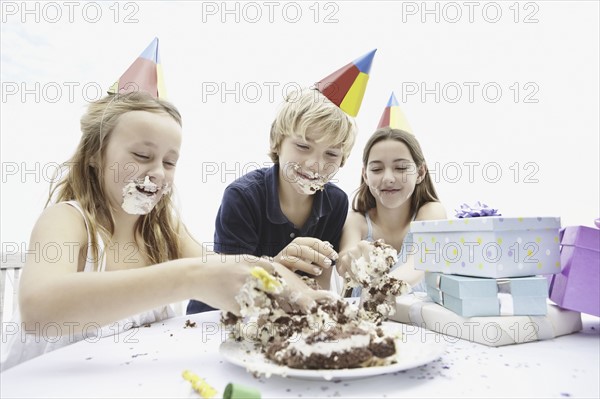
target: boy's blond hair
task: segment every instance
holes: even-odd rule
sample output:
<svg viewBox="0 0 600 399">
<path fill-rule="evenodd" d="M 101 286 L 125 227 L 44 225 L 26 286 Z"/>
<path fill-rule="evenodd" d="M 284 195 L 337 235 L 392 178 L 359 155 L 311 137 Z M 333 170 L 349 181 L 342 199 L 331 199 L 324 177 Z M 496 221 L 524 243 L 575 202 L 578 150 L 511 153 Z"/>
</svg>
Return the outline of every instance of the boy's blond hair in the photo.
<svg viewBox="0 0 600 399">
<path fill-rule="evenodd" d="M 354 120 L 317 90 L 311 89 L 303 89 L 299 92 L 295 90 L 287 95 L 272 125 L 270 135 L 270 150 L 269 155 L 274 164 L 279 162 L 279 150 L 284 137 L 299 136 L 305 139 L 307 130 L 312 129 L 320 134 L 318 141 L 326 141 L 332 143 L 333 147 L 341 147 L 342 153 L 341 167 L 343 166 L 350 153 L 356 138 L 356 126 Z"/>
</svg>

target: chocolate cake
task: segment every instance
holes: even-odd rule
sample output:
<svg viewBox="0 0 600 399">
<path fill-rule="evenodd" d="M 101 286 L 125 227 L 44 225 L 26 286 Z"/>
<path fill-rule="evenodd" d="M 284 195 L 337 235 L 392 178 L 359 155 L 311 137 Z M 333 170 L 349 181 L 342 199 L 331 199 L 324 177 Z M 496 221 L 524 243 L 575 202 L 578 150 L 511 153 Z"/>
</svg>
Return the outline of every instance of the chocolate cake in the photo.
<svg viewBox="0 0 600 399">
<path fill-rule="evenodd" d="M 396 354 L 395 337 L 387 335 L 381 327 L 381 323 L 394 310 L 395 296 L 408 290 L 407 283 L 388 277 L 388 272 L 395 257 L 394 249 L 381 243 L 373 243 L 374 252 L 367 263 L 361 257 L 353 267 L 362 281 L 352 282 L 366 287 L 361 308 L 351 304 L 340 298 L 333 300 L 321 300 L 308 312 L 303 311 L 293 303 L 283 300 L 282 294 L 286 287 L 285 282 L 277 275 L 269 275 L 264 270 L 253 272 L 254 278 L 249 279 L 236 298 L 241 308 L 241 318 L 230 314 L 224 315 L 222 321 L 232 333 L 232 339 L 254 341 L 257 350 L 263 352 L 266 358 L 278 364 L 299 369 L 341 369 L 394 364 Z"/>
</svg>

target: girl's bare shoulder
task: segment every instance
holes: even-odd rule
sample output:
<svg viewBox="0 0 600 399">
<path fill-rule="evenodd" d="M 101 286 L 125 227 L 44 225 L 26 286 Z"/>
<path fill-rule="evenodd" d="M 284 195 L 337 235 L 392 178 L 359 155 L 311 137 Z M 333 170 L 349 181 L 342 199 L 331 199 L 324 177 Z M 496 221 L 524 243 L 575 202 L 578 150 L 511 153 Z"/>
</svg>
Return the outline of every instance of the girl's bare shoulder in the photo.
<svg viewBox="0 0 600 399">
<path fill-rule="evenodd" d="M 77 238 L 77 242 L 83 239 L 87 240 L 87 231 L 85 222 L 81 213 L 72 206 L 66 203 L 59 203 L 46 207 L 39 217 L 34 228 L 32 235 L 41 235 L 68 236 L 72 238 Z"/>
<path fill-rule="evenodd" d="M 347 217 L 346 224 L 349 228 L 360 231 L 362 233 L 366 233 L 367 227 L 365 216 L 361 213 L 354 211 L 350 211 Z"/>
<path fill-rule="evenodd" d="M 441 203 L 436 201 L 432 201 L 425 204 L 420 207 L 417 213 L 415 220 L 432 220 L 447 219 L 447 214 L 445 208 Z"/>
</svg>

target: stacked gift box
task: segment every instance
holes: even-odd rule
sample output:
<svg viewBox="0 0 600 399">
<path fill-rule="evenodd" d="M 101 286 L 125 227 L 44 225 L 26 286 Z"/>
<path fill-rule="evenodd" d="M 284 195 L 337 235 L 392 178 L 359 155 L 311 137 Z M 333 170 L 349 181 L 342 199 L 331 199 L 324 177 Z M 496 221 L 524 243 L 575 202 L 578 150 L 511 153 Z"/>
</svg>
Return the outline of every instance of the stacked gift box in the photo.
<svg viewBox="0 0 600 399">
<path fill-rule="evenodd" d="M 426 272 L 425 277 L 428 295 L 437 303 L 464 317 L 481 316 L 522 315 L 546 315 L 547 311 L 548 286 L 547 279 L 542 276 L 537 276 L 501 279 L 481 278 Z"/>
<path fill-rule="evenodd" d="M 414 245 L 410 252 L 414 254 L 416 269 L 425 271 L 425 279 L 428 294 L 433 302 L 414 301 L 398 305 L 398 315 L 405 315 L 409 319 L 397 321 L 410 322 L 423 319 L 418 316 L 426 304 L 428 311 L 438 319 L 430 319 L 424 327 L 446 334 L 463 338 L 474 321 L 485 320 L 496 325 L 505 325 L 506 331 L 531 326 L 537 333 L 521 340 L 508 340 L 507 343 L 527 342 L 531 340 L 552 338 L 557 335 L 577 331 L 582 327 L 579 313 L 561 309 L 547 303 L 548 293 L 548 280 L 542 275 L 554 275 L 561 273 L 560 228 L 560 219 L 553 217 L 534 217 L 512 218 L 497 216 L 486 216 L 450 220 L 416 221 L 411 223 Z M 456 324 L 459 320 L 464 324 L 457 329 L 448 329 L 447 322 Z M 489 340 L 478 340 L 475 334 L 470 340 L 490 345 Z M 553 286 L 561 285 L 556 278 Z M 408 305 L 413 309 L 401 309 Z"/>
<path fill-rule="evenodd" d="M 411 224 L 415 246 L 415 268 L 426 272 L 425 279 L 429 296 L 438 303 L 462 316 L 545 315 L 547 311 L 546 302 L 548 295 L 547 278 L 540 276 L 559 273 L 561 269 L 559 239 L 560 219 L 544 217 L 524 218 L 509 218 L 494 216 L 452 220 L 418 221 Z"/>
<path fill-rule="evenodd" d="M 560 259 L 563 270 L 559 273 L 551 276 L 550 299 L 563 308 L 591 314 L 600 317 L 600 229 L 580 226 L 567 227 L 561 231 L 561 246 Z M 600 227 L 600 222 L 597 221 L 597 226 Z"/>
</svg>

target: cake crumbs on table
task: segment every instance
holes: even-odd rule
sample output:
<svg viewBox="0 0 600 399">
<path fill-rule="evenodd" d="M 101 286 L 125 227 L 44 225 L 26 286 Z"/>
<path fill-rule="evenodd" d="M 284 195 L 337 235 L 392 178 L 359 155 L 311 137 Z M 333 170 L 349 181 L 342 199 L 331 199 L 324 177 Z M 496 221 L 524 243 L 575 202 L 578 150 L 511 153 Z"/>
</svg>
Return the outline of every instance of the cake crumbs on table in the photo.
<svg viewBox="0 0 600 399">
<path fill-rule="evenodd" d="M 189 328 L 187 327 L 194 328 L 197 326 L 196 322 L 192 322 L 191 320 L 187 319 L 185 323 L 184 328 Z"/>
</svg>

